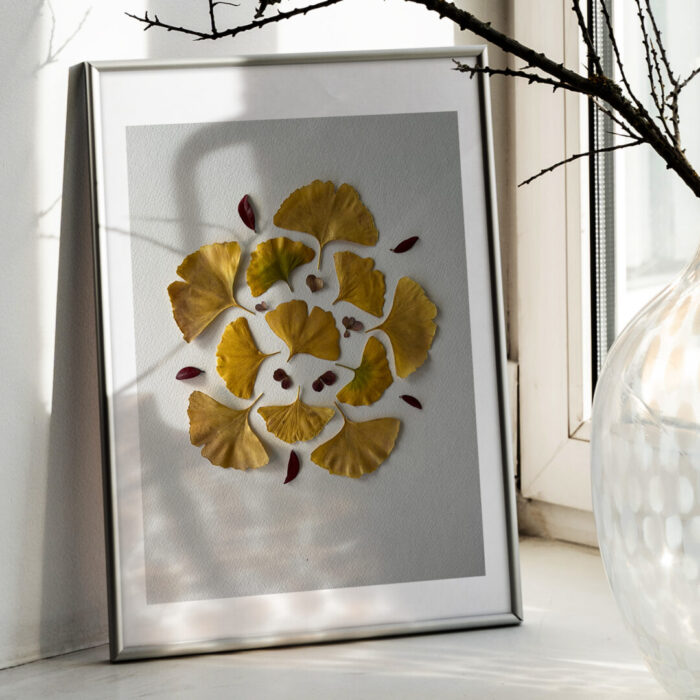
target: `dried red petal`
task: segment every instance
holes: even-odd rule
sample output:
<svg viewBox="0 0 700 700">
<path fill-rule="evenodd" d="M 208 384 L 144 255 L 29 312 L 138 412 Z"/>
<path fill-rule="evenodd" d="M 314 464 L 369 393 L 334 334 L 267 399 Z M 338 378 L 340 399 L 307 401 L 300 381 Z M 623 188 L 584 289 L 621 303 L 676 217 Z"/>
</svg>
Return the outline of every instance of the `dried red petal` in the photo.
<svg viewBox="0 0 700 700">
<path fill-rule="evenodd" d="M 359 332 L 364 330 L 364 324 L 360 321 L 356 320 L 349 328 L 349 330 L 355 331 Z"/>
<path fill-rule="evenodd" d="M 241 219 L 246 226 L 255 232 L 255 214 L 250 201 L 249 195 L 246 194 L 240 201 L 238 205 L 238 212 Z"/>
<path fill-rule="evenodd" d="M 346 330 L 343 335 L 345 338 L 349 338 L 350 336 L 351 335 L 349 330 Z"/>
<path fill-rule="evenodd" d="M 397 253 L 403 253 L 409 251 L 415 244 L 419 240 L 419 236 L 413 236 L 404 240 L 395 247 L 391 249 L 392 252 Z"/>
<path fill-rule="evenodd" d="M 194 378 L 205 372 L 204 371 L 196 367 L 191 366 L 187 366 L 179 370 L 176 375 L 176 380 L 185 380 Z"/>
<path fill-rule="evenodd" d="M 289 389 L 292 385 L 292 381 L 290 377 L 286 376 L 282 379 L 281 383 L 281 387 L 286 390 L 287 389 Z"/>
<path fill-rule="evenodd" d="M 324 387 L 324 383 L 321 378 L 317 378 L 319 379 L 314 380 L 312 384 L 312 387 L 314 391 L 318 392 L 322 391 Z"/>
<path fill-rule="evenodd" d="M 300 462 L 298 457 L 292 449 L 288 463 L 288 468 L 286 477 L 284 481 L 284 485 L 288 483 L 295 479 L 299 472 L 300 468 Z"/>
<path fill-rule="evenodd" d="M 335 372 L 329 370 L 320 376 L 319 378 L 325 385 L 330 386 L 334 384 L 337 380 L 337 376 Z"/>
<path fill-rule="evenodd" d="M 347 316 L 343 317 L 342 322 L 343 326 L 348 329 L 352 327 L 356 320 L 354 317 L 350 317 Z"/>
<path fill-rule="evenodd" d="M 413 407 L 417 409 L 422 409 L 422 405 L 420 401 L 416 398 L 410 395 L 400 395 L 400 398 Z"/>
<path fill-rule="evenodd" d="M 279 368 L 274 371 L 273 375 L 273 379 L 276 381 L 281 381 L 287 377 L 288 376 L 286 372 L 281 368 Z"/>
<path fill-rule="evenodd" d="M 255 310 L 260 312 L 268 310 L 269 308 L 265 301 L 263 301 L 255 305 Z"/>
</svg>

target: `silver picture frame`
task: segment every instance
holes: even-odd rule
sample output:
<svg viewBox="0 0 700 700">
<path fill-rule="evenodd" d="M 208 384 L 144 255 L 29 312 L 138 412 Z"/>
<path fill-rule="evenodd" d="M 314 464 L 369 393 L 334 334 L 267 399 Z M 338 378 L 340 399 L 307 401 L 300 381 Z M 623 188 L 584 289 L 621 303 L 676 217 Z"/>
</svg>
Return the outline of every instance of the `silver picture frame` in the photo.
<svg viewBox="0 0 700 700">
<path fill-rule="evenodd" d="M 431 80 L 438 62 L 447 73 L 456 59 L 486 65 L 485 46 L 423 50 L 324 54 L 253 56 L 220 60 L 87 62 L 71 69 L 66 167 L 85 176 L 71 178 L 71 190 L 65 193 L 83 230 L 71 235 L 90 236 L 93 254 L 96 337 L 99 380 L 111 661 L 404 634 L 520 624 L 522 618 L 514 487 L 507 390 L 504 320 L 488 81 L 479 76 L 416 89 L 416 113 L 444 113 L 448 102 L 475 115 L 468 139 L 479 149 L 471 154 L 478 209 L 470 240 L 483 270 L 478 301 L 469 297 L 466 304 L 490 328 L 484 340 L 488 356 L 481 367 L 474 359 L 470 372 L 484 376 L 483 405 L 477 395 L 475 412 L 494 416 L 479 435 L 479 484 L 489 480 L 491 492 L 481 494 L 482 544 L 484 551 L 484 574 L 473 577 L 393 582 L 305 591 L 287 590 L 203 600 L 191 595 L 175 602 L 159 598 L 153 602 L 144 594 L 147 563 L 143 548 L 143 479 L 139 463 L 142 440 L 130 439 L 123 415 L 138 412 L 138 386 L 127 386 L 120 373 L 121 358 L 134 350 L 121 344 L 122 332 L 133 321 L 119 304 L 114 280 L 132 260 L 119 255 L 118 244 L 135 235 L 128 217 L 115 216 L 120 196 L 128 205 L 126 159 L 118 146 L 126 129 L 165 124 L 162 111 L 149 122 L 143 121 L 154 86 L 168 93 L 175 125 L 209 121 L 206 111 L 193 115 L 191 98 L 200 83 L 222 86 L 255 70 L 256 79 L 284 70 L 300 85 L 326 75 L 352 66 L 352 83 L 342 87 L 350 97 L 360 84 L 379 96 L 383 84 L 390 94 L 387 77 L 414 75 L 417 83 Z M 250 117 L 245 110 L 229 118 L 224 108 L 210 118 L 215 123 Z M 484 580 L 468 607 L 470 578 Z M 340 613 L 316 614 L 321 598 Z M 280 110 L 279 119 L 291 119 L 278 104 L 270 104 L 267 117 Z M 263 89 L 248 99 L 275 102 Z M 318 104 L 318 117 L 329 116 L 328 107 Z M 461 124 L 459 152 L 462 159 L 465 135 Z M 498 588 L 499 599 L 489 599 L 488 588 Z M 390 614 L 378 613 L 398 600 Z M 433 89 L 443 102 L 431 103 Z M 134 294 L 121 284 L 122 296 Z M 431 600 L 445 596 L 441 607 Z M 474 183 L 462 182 L 463 191 Z M 353 106 L 355 116 L 365 113 Z M 431 420 L 424 410 L 422 420 Z"/>
</svg>

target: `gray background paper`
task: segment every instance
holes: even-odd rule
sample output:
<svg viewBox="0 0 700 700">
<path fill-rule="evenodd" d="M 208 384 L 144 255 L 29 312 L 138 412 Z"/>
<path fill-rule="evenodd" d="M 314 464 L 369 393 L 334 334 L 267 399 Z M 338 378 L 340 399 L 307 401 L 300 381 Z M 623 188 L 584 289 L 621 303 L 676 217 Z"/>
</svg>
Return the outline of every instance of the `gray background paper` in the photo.
<svg viewBox="0 0 700 700">
<path fill-rule="evenodd" d="M 457 120 L 454 112 L 131 127 L 127 130 L 131 232 L 134 297 L 147 592 L 148 604 L 484 575 L 484 557 L 465 262 L 465 225 L 469 227 L 469 212 L 463 214 Z M 334 476 L 309 461 L 310 451 L 339 431 L 343 421 L 337 414 L 316 440 L 294 446 L 303 465 L 297 480 L 283 486 L 290 446 L 269 435 L 254 408 L 250 422 L 271 456 L 268 466 L 244 472 L 213 467 L 189 441 L 187 411 L 188 394 L 195 388 L 236 409 L 250 405 L 230 394 L 216 371 L 216 347 L 226 325 L 244 312 L 228 309 L 196 340 L 185 344 L 172 316 L 166 289 L 183 257 L 204 244 L 236 239 L 244 249 L 236 285 L 237 301 L 250 309 L 263 298 L 271 307 L 295 297 L 333 311 L 337 320 L 352 314 L 370 328 L 381 321 L 344 302 L 331 306 L 337 292 L 332 253 L 343 249 L 374 258 L 388 281 L 384 313 L 389 313 L 397 280 L 407 274 L 420 283 L 438 307 L 438 331 L 427 362 L 405 380 L 398 379 L 372 407 L 348 407 L 346 413 L 356 421 L 392 415 L 403 421 L 395 451 L 376 472 L 356 480 Z M 315 179 L 353 184 L 374 216 L 380 235 L 376 248 L 336 242 L 324 250 L 321 274 L 315 270 L 316 260 L 293 273 L 294 295 L 280 282 L 258 299 L 252 299 L 244 281 L 249 254 L 262 239 L 283 235 L 318 249 L 312 237 L 274 228 L 271 217 L 288 194 Z M 262 405 L 291 403 L 299 385 L 306 403 L 332 405 L 335 393 L 353 375 L 306 354 L 286 363 L 287 347 L 269 330 L 262 314 L 246 315 L 258 346 L 265 352 L 283 351 L 263 364 L 255 386 Z M 367 335 L 341 339 L 341 364 L 358 366 Z M 238 200 L 249 192 L 258 215 L 257 235 L 245 228 L 237 216 Z M 340 383 L 317 395 L 310 382 L 329 368 L 338 371 Z M 284 391 L 270 378 L 275 368 L 282 367 L 295 379 L 294 391 Z M 174 381 L 175 373 L 186 364 L 201 367 L 207 373 L 189 382 Z M 411 252 L 399 256 L 388 250 L 412 234 L 422 238 Z M 311 295 L 303 281 L 312 271 L 326 280 L 324 291 Z M 425 408 L 419 412 L 397 398 L 405 392 L 419 397 Z M 388 352 L 393 370 L 393 358 L 387 336 L 376 333 Z"/>
</svg>

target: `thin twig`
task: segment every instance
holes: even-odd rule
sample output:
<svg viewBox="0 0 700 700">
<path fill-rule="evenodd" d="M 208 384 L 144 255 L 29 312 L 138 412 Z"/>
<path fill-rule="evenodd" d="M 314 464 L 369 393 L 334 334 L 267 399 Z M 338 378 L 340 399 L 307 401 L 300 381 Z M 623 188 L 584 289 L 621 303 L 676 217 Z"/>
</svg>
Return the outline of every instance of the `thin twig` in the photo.
<svg viewBox="0 0 700 700">
<path fill-rule="evenodd" d="M 214 9 L 215 5 L 214 0 L 208 0 L 210 23 L 212 33 L 216 34 L 217 32 L 215 18 Z"/>
<path fill-rule="evenodd" d="M 517 77 L 525 79 L 531 84 L 534 83 L 552 86 L 553 90 L 560 89 L 571 89 L 569 85 L 562 81 L 560 81 L 523 70 L 516 70 L 508 68 L 499 69 L 488 66 L 472 66 L 464 64 L 454 58 L 455 67 L 455 71 L 468 73 L 471 79 L 476 75 L 483 75 L 492 76 L 499 75 L 509 77 Z"/>
<path fill-rule="evenodd" d="M 257 19 L 263 16 L 264 13 L 268 7 L 275 4 L 279 4 L 282 0 L 259 0 L 258 5 L 256 9 L 254 17 Z"/>
<path fill-rule="evenodd" d="M 644 139 L 635 139 L 634 141 L 607 147 L 597 149 L 593 151 L 584 152 L 576 154 L 554 164 L 542 170 L 536 174 L 518 184 L 518 187 L 528 184 L 545 174 L 551 172 L 557 168 L 585 157 L 594 156 L 603 153 L 610 152 L 627 148 L 645 143 Z"/>
<path fill-rule="evenodd" d="M 186 34 L 195 37 L 195 41 L 220 39 L 226 37 L 233 37 L 241 33 L 255 29 L 261 28 L 269 24 L 281 21 L 339 3 L 343 0 L 323 0 L 284 12 L 280 11 L 276 14 L 265 18 L 253 20 L 252 22 L 222 31 L 214 30 L 207 32 L 202 32 L 163 22 L 155 15 L 151 18 L 147 12 L 142 16 L 138 16 L 131 13 L 124 14 L 146 25 L 144 31 L 154 27 L 158 27 L 170 31 Z"/>
<path fill-rule="evenodd" d="M 692 71 L 686 78 L 679 82 L 677 87 L 673 91 L 676 95 L 690 83 L 696 76 L 700 74 L 700 66 Z"/>
<path fill-rule="evenodd" d="M 662 39 L 662 34 L 658 26 L 654 13 L 652 9 L 650 0 L 645 0 L 646 11 L 651 23 L 654 34 L 663 64 L 667 72 L 669 80 L 675 86 L 677 82 L 665 49 Z"/>
<path fill-rule="evenodd" d="M 658 114 L 659 120 L 669 138 L 673 139 L 673 134 L 669 125 L 666 119 L 666 103 L 665 86 L 658 59 L 658 54 L 652 42 L 647 29 L 646 22 L 641 3 L 641 0 L 635 0 L 645 53 L 645 58 L 650 89 L 650 93 Z"/>
<path fill-rule="evenodd" d="M 670 82 L 673 86 L 673 90 L 669 94 L 668 102 L 671 110 L 671 121 L 673 129 L 673 141 L 678 151 L 682 153 L 680 130 L 680 121 L 678 101 L 679 89 L 679 80 L 675 75 L 673 71 L 662 39 L 662 35 L 652 9 L 650 0 L 646 0 L 645 5 L 652 27 L 661 58 L 663 64 L 666 70 Z"/>
<path fill-rule="evenodd" d="M 625 131 L 627 135 L 633 138 L 642 138 L 640 134 L 636 133 L 630 128 L 628 124 L 615 115 L 610 109 L 601 104 L 595 98 L 592 101 L 594 105 L 600 112 L 604 114 Z"/>
<path fill-rule="evenodd" d="M 595 48 L 594 42 L 584 18 L 580 5 L 580 0 L 573 0 L 573 4 L 572 8 L 575 13 L 581 34 L 587 49 L 588 57 L 598 75 L 604 75 L 600 58 Z"/>
<path fill-rule="evenodd" d="M 171 33 L 171 31 L 181 33 L 198 38 L 212 38 L 209 34 L 184 27 L 161 22 L 157 15 L 154 15 L 152 19 L 148 14 L 147 10 L 142 17 L 125 11 L 125 15 L 142 23 L 145 24 L 144 31 L 146 31 L 154 27 L 162 28 Z"/>
<path fill-rule="evenodd" d="M 641 101 L 637 97 L 630 84 L 625 73 L 624 66 L 619 48 L 613 28 L 611 17 L 608 10 L 607 5 L 605 0 L 599 0 L 602 12 L 605 22 L 612 49 L 615 57 L 615 61 L 618 67 L 620 78 L 629 96 L 641 111 L 646 112 L 646 109 Z"/>
</svg>

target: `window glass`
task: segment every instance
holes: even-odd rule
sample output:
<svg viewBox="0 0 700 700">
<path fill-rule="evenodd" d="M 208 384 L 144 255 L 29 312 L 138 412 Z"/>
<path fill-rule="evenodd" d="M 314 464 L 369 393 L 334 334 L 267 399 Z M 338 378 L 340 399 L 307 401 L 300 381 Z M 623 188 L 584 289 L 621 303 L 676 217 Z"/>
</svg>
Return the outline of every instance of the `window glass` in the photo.
<svg viewBox="0 0 700 700">
<path fill-rule="evenodd" d="M 638 310 L 660 291 L 689 262 L 700 242 L 700 223 L 697 219 L 698 200 L 675 174 L 667 170 L 662 160 L 649 146 L 641 145 L 596 158 L 592 167 L 599 172 L 593 179 L 593 203 L 596 243 L 594 247 L 595 270 L 594 279 L 595 332 L 597 349 L 594 371 L 599 369 L 610 344 Z M 679 78 L 683 78 L 700 65 L 700 2 L 693 0 L 655 1 L 650 2 L 671 64 Z M 636 3 L 629 0 L 616 0 L 612 6 L 615 32 L 629 82 L 652 116 L 658 115 L 649 88 L 648 71 Z M 683 90 L 679 104 L 682 143 L 692 164 L 700 161 L 700 74 Z M 597 118 L 598 126 L 594 138 L 598 147 L 624 143 L 620 128 L 607 119 Z M 593 16 L 600 53 L 611 66 L 615 63 L 604 23 L 600 16 Z M 615 70 L 615 77 L 619 80 L 619 70 Z"/>
</svg>

